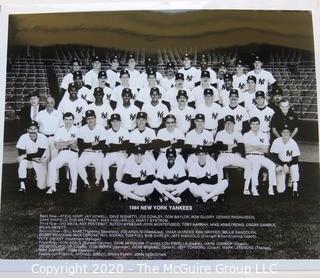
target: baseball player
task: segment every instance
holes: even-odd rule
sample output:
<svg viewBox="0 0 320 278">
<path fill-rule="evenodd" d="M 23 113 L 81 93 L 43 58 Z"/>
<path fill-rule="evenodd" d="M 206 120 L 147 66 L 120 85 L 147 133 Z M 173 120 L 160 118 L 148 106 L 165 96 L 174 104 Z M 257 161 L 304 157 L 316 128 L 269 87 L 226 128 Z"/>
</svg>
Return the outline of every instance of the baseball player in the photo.
<svg viewBox="0 0 320 278">
<path fill-rule="evenodd" d="M 259 172 L 261 167 L 265 167 L 268 171 L 269 179 L 268 195 L 274 195 L 274 191 L 273 188 L 276 184 L 276 179 L 275 164 L 270 159 L 266 157 L 270 146 L 268 135 L 259 130 L 260 121 L 258 117 L 254 117 L 250 119 L 250 124 L 251 130 L 243 135 L 243 139 L 245 146 L 246 155 L 246 159 L 250 162 L 252 171 L 251 183 L 252 187 L 252 196 L 259 196 L 258 189 L 259 182 L 258 181 Z"/>
<path fill-rule="evenodd" d="M 81 127 L 81 123 L 83 119 L 84 112 L 87 106 L 87 102 L 81 98 L 78 97 L 78 93 L 76 85 L 74 83 L 70 83 L 68 87 L 69 96 L 70 97 L 66 99 L 61 101 L 59 105 L 57 110 L 62 112 L 63 114 L 69 112 L 73 114 L 75 118 L 74 119 L 74 124 Z"/>
<path fill-rule="evenodd" d="M 89 90 L 95 87 L 99 86 L 98 77 L 98 75 L 101 69 L 101 60 L 99 56 L 95 55 L 96 56 L 93 56 L 91 60 L 92 68 L 91 70 L 87 72 L 84 78 L 84 81 L 85 85 Z"/>
<path fill-rule="evenodd" d="M 255 93 L 255 98 L 256 106 L 250 109 L 248 113 L 250 118 L 256 117 L 260 120 L 260 125 L 259 130 L 267 134 L 269 139 L 270 139 L 270 124 L 272 117 L 274 113 L 274 110 L 269 107 L 265 104 L 265 94 L 263 91 L 259 91 Z"/>
<path fill-rule="evenodd" d="M 169 104 L 168 105 L 170 109 L 171 110 L 177 107 L 178 107 L 177 96 L 179 91 L 182 90 L 186 91 L 187 92 L 188 100 L 188 105 L 192 107 L 194 107 L 195 103 L 195 100 L 193 95 L 191 91 L 184 86 L 184 75 L 181 73 L 177 73 L 175 76 L 175 87 L 170 89 L 166 92 L 164 98 L 163 96 L 163 101 L 164 101 Z"/>
<path fill-rule="evenodd" d="M 226 73 L 223 78 L 224 78 L 224 83 L 221 88 L 220 92 L 219 90 L 219 95 L 220 103 L 223 107 L 228 106 L 230 103 L 230 98 L 229 100 L 230 92 L 233 89 L 232 84 L 233 80 L 233 76 L 231 74 L 227 73 Z"/>
<path fill-rule="evenodd" d="M 235 118 L 231 115 L 227 115 L 224 120 L 225 124 L 225 129 L 217 133 L 215 140 L 216 146 L 220 153 L 217 160 L 218 169 L 219 173 L 218 176 L 223 179 L 223 168 L 227 166 L 236 166 L 244 169 L 244 177 L 245 181 L 243 195 L 250 195 L 249 185 L 251 178 L 251 165 L 246 159 L 242 157 L 245 151 L 243 142 L 243 138 L 242 134 L 234 129 L 235 122 Z"/>
<path fill-rule="evenodd" d="M 101 140 L 105 140 L 105 144 L 106 144 L 105 148 L 106 154 L 102 162 L 102 175 L 104 183 L 104 188 L 103 186 L 102 191 L 108 191 L 108 182 L 110 175 L 110 171 L 109 169 L 111 165 L 115 164 L 117 168 L 116 175 L 116 180 L 121 181 L 123 174 L 123 168 L 126 161 L 128 155 L 127 155 L 126 151 L 129 147 L 129 132 L 125 128 L 121 127 L 121 116 L 115 113 L 111 115 L 110 120 L 111 124 L 111 128 L 105 131 L 104 136 Z"/>
<path fill-rule="evenodd" d="M 96 87 L 93 94 L 94 98 L 94 102 L 90 104 L 86 107 L 86 111 L 90 110 L 94 111 L 97 118 L 96 120 L 98 124 L 106 128 L 108 127 L 108 120 L 113 112 L 113 111 L 108 101 L 105 101 L 104 95 L 104 91 L 102 87 Z"/>
<path fill-rule="evenodd" d="M 48 149 L 48 140 L 46 136 L 38 132 L 39 128 L 37 121 L 31 121 L 28 126 L 27 133 L 23 134 L 19 139 L 15 147 L 18 149 L 18 155 L 17 159 L 19 163 L 18 171 L 18 175 L 20 183 L 20 187 L 19 192 L 25 192 L 26 188 L 27 169 L 34 168 L 36 175 L 37 187 L 40 189 L 46 189 L 47 169 L 47 158 L 46 154 Z"/>
<path fill-rule="evenodd" d="M 269 94 L 271 94 L 271 98 L 269 103 L 268 104 L 269 107 L 274 110 L 275 113 L 281 111 L 279 107 L 279 105 L 281 101 L 283 98 L 283 91 L 280 87 L 276 86 L 274 86 Z"/>
<path fill-rule="evenodd" d="M 192 61 L 192 56 L 191 54 L 186 52 L 183 56 L 183 68 L 179 69 L 178 72 L 183 74 L 185 78 L 185 85 L 187 89 L 191 90 L 195 87 L 195 83 L 199 82 L 200 81 L 200 77 L 199 72 L 196 68 L 191 65 Z"/>
<path fill-rule="evenodd" d="M 172 62 L 168 62 L 165 69 L 166 71 L 166 77 L 163 78 L 163 80 L 162 85 L 165 91 L 167 92 L 169 89 L 174 88 L 175 84 L 175 64 Z"/>
<path fill-rule="evenodd" d="M 114 55 L 110 57 L 111 68 L 106 71 L 107 77 L 107 81 L 110 86 L 111 89 L 113 89 L 118 85 L 120 84 L 120 78 L 119 80 L 120 75 L 118 71 L 119 66 L 120 62 L 120 58 L 118 55 Z"/>
<path fill-rule="evenodd" d="M 126 60 L 127 62 L 127 67 L 126 69 L 129 73 L 130 78 L 129 83 L 129 87 L 132 87 L 130 86 L 137 88 L 138 86 L 139 79 L 140 75 L 140 72 L 135 68 L 136 66 L 136 59 L 134 54 L 133 53 L 129 53 L 127 56 Z M 120 77 L 121 79 L 121 76 Z"/>
<path fill-rule="evenodd" d="M 214 86 L 210 85 L 211 80 L 210 77 L 210 72 L 208 71 L 202 71 L 201 74 L 201 81 L 199 85 L 195 87 L 192 91 L 192 93 L 195 99 L 195 103 L 196 107 L 201 104 L 205 102 L 204 97 L 204 90 L 206 89 L 210 89 L 213 91 L 213 95 L 214 101 L 215 102 L 219 101 L 219 93 L 217 89 Z"/>
<path fill-rule="evenodd" d="M 62 126 L 62 114 L 61 112 L 54 109 L 55 104 L 55 100 L 51 97 L 47 97 L 46 102 L 46 109 L 39 112 L 36 117 L 36 122 L 38 122 L 39 128 L 39 132 L 43 134 L 48 138 L 49 150 L 49 160 L 53 159 L 57 154 L 57 150 L 54 146 L 54 135 L 57 129 Z"/>
<path fill-rule="evenodd" d="M 80 61 L 78 58 L 72 58 L 70 62 L 71 66 L 71 68 L 69 72 L 63 77 L 60 87 L 60 95 L 62 96 L 67 91 L 69 83 L 70 83 L 74 82 L 73 75 L 74 72 L 79 71 L 81 70 Z"/>
<path fill-rule="evenodd" d="M 221 116 L 220 118 L 222 119 L 228 115 L 232 115 L 235 119 L 235 123 L 234 127 L 235 131 L 244 132 L 246 132 L 249 128 L 249 122 L 248 124 L 249 118 L 248 113 L 244 107 L 238 104 L 239 94 L 237 90 L 235 89 L 231 89 L 230 91 L 229 98 L 229 102 L 230 104 L 228 106 L 222 107 L 221 112 Z"/>
<path fill-rule="evenodd" d="M 255 96 L 256 90 L 256 77 L 252 75 L 249 75 L 247 78 L 247 87 L 248 89 L 243 92 L 240 96 L 239 99 L 239 103 L 246 108 L 247 112 L 248 111 L 254 107 L 256 106 Z"/>
<path fill-rule="evenodd" d="M 128 131 L 132 131 L 136 126 L 136 115 L 139 111 L 138 107 L 131 103 L 132 99 L 132 92 L 130 88 L 124 88 L 122 92 L 122 103 L 120 102 L 116 109 L 113 111 L 116 113 L 122 115 L 122 117 L 121 126 L 128 130 Z"/>
<path fill-rule="evenodd" d="M 217 88 L 217 76 L 215 71 L 210 67 L 208 67 L 208 58 L 206 54 L 201 54 L 200 59 L 200 67 L 198 75 L 200 76 L 202 71 L 208 71 L 209 73 L 210 79 L 208 83 L 212 86 L 216 88 Z"/>
<path fill-rule="evenodd" d="M 158 130 L 163 122 L 163 119 L 167 116 L 169 112 L 167 106 L 160 102 L 160 93 L 159 88 L 155 87 L 151 88 L 150 92 L 151 102 L 149 103 L 144 103 L 141 110 L 147 113 L 148 117 L 148 123 L 150 127 L 156 131 L 158 131 Z"/>
<path fill-rule="evenodd" d="M 286 184 L 285 182 L 286 178 L 286 174 L 290 174 L 293 187 L 293 197 L 299 197 L 298 189 L 299 175 L 298 157 L 300 156 L 300 151 L 298 146 L 295 140 L 291 138 L 291 132 L 289 126 L 285 125 L 282 129 L 280 138 L 275 139 L 270 148 L 270 152 L 276 164 L 277 191 L 279 193 L 283 193 L 286 189 Z"/>
<path fill-rule="evenodd" d="M 58 155 L 49 163 L 49 167 L 48 184 L 49 188 L 46 194 L 53 194 L 56 190 L 56 182 L 58 173 L 58 169 L 62 167 L 67 164 L 70 173 L 71 183 L 70 193 L 75 194 L 77 190 L 78 168 L 77 169 L 78 155 L 78 151 L 77 140 L 78 136 L 79 128 L 73 125 L 74 123 L 74 117 L 72 113 L 66 112 L 63 116 L 63 120 L 64 126 L 59 128 L 55 133 L 54 138 L 54 146 L 58 151 Z"/>
<path fill-rule="evenodd" d="M 203 91 L 205 102 L 201 104 L 196 107 L 196 113 L 200 113 L 204 115 L 206 120 L 204 125 L 205 129 L 212 132 L 213 137 L 214 137 L 217 131 L 218 126 L 218 122 L 221 118 L 222 113 L 221 110 L 222 109 L 220 105 L 214 102 L 214 93 L 212 89 L 208 88 Z"/>
<path fill-rule="evenodd" d="M 179 195 L 189 188 L 189 182 L 187 178 L 186 169 L 185 171 L 186 166 L 184 161 L 182 157 L 178 155 L 174 148 L 167 148 L 165 155 L 166 159 L 157 159 L 157 170 L 156 179 L 153 183 L 155 189 L 167 199 L 169 199 L 177 203 L 181 203 L 181 199 Z"/>
<path fill-rule="evenodd" d="M 104 95 L 103 102 L 106 103 L 110 103 L 111 96 L 112 94 L 112 89 L 111 91 L 110 86 L 107 82 L 107 76 L 105 71 L 99 71 L 98 76 L 98 86 L 91 89 L 86 98 L 87 102 L 90 103 L 94 102 L 95 101 L 94 94 L 94 89 L 98 87 L 102 88 L 103 90 Z"/>
<path fill-rule="evenodd" d="M 130 88 L 131 91 L 133 96 L 132 97 L 133 100 L 135 100 L 138 94 L 138 92 L 136 88 L 134 86 L 130 85 L 130 80 L 131 78 L 128 70 L 121 70 L 120 73 L 120 85 L 116 86 L 112 91 L 111 100 L 117 103 L 117 104 L 121 102 L 122 102 L 122 91 L 126 88 Z"/>
<path fill-rule="evenodd" d="M 115 191 L 122 195 L 124 199 L 130 198 L 134 200 L 140 201 L 144 201 L 147 199 L 145 197 L 150 195 L 154 190 L 153 182 L 155 178 L 155 169 L 153 165 L 145 158 L 144 151 L 143 147 L 138 146 L 133 149 L 133 155 L 126 162 L 124 166 L 124 173 L 123 177 L 121 181 L 116 181 L 114 185 Z"/>
<path fill-rule="evenodd" d="M 156 78 L 157 86 L 162 86 L 163 78 L 162 74 L 156 70 L 156 66 L 154 61 L 151 57 L 147 57 L 145 60 L 145 71 L 140 74 L 138 85 L 138 89 L 140 89 L 140 90 L 144 87 L 148 86 L 148 79 L 147 81 L 148 75 L 148 71 L 152 70 L 152 71 L 156 73 Z"/>
<path fill-rule="evenodd" d="M 191 107 L 187 105 L 188 97 L 187 92 L 183 90 L 179 90 L 178 93 L 177 97 L 178 107 L 172 109 L 171 114 L 175 116 L 176 120 L 176 127 L 180 129 L 185 133 L 187 133 L 191 127 L 191 123 L 195 116 L 195 110 Z"/>
<path fill-rule="evenodd" d="M 241 100 L 242 93 L 246 90 L 247 79 L 247 75 L 244 72 L 244 65 L 242 60 L 237 60 L 235 65 L 236 67 L 236 71 L 234 75 L 233 76 L 233 88 L 238 90 L 240 99 Z"/>
<path fill-rule="evenodd" d="M 228 70 L 227 69 L 227 64 L 223 61 L 221 61 L 218 66 L 217 79 L 217 88 L 219 92 L 221 91 L 223 86 L 225 82 L 224 79 L 224 75 L 227 74 Z"/>
<path fill-rule="evenodd" d="M 214 159 L 208 155 L 203 147 L 199 146 L 196 150 L 196 158 L 197 159 L 193 160 L 189 158 L 187 162 L 187 167 L 190 184 L 189 189 L 193 196 L 197 198 L 200 197 L 202 198 L 203 202 L 206 202 L 210 199 L 214 201 L 214 202 L 218 200 L 218 196 L 224 194 L 224 192 L 228 186 L 228 180 L 218 178 L 218 171 L 216 163 Z"/>
<path fill-rule="evenodd" d="M 268 92 L 268 85 L 276 85 L 276 81 L 271 72 L 267 71 L 262 68 L 263 64 L 262 58 L 259 56 L 255 56 L 253 62 L 254 70 L 248 72 L 247 74 L 248 76 L 252 75 L 256 77 L 256 83 L 257 81 L 256 87 L 257 91 L 262 91 L 266 93 Z"/>
<path fill-rule="evenodd" d="M 105 145 L 104 136 L 104 128 L 96 123 L 96 116 L 94 110 L 89 110 L 85 112 L 85 117 L 87 124 L 80 128 L 77 141 L 79 149 L 78 169 L 79 175 L 85 184 L 85 188 L 90 189 L 91 187 L 88 180 L 86 169 L 87 166 L 91 164 L 95 167 L 95 185 L 98 186 L 101 178 L 102 173 L 101 171 L 102 161 L 104 157 L 103 150 Z"/>
</svg>

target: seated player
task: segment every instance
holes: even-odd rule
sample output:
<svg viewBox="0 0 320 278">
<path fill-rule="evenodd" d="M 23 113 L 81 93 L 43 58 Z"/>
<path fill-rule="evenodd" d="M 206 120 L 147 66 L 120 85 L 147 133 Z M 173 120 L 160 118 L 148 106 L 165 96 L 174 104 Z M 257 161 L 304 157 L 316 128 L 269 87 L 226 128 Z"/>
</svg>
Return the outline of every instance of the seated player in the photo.
<svg viewBox="0 0 320 278">
<path fill-rule="evenodd" d="M 258 117 L 254 117 L 250 119 L 250 124 L 251 130 L 244 134 L 243 140 L 245 145 L 246 155 L 246 159 L 250 162 L 252 171 L 252 176 L 251 180 L 252 188 L 252 196 L 259 196 L 258 190 L 257 188 L 259 184 L 258 179 L 260 168 L 264 167 L 268 170 L 269 180 L 268 195 L 274 195 L 273 187 L 276 185 L 275 164 L 268 158 L 266 156 L 270 147 L 269 138 L 267 134 L 260 131 L 260 121 Z"/>
<path fill-rule="evenodd" d="M 102 160 L 104 156 L 103 151 L 105 143 L 104 138 L 104 129 L 101 125 L 97 125 L 95 112 L 93 110 L 89 110 L 85 112 L 85 117 L 87 124 L 83 126 L 79 129 L 79 133 L 77 141 L 79 149 L 78 169 L 79 175 L 85 184 L 85 188 L 90 189 L 91 187 L 88 180 L 86 169 L 86 167 L 92 164 L 95 169 L 95 185 L 98 186 L 102 175 L 101 166 Z"/>
<path fill-rule="evenodd" d="M 157 170 L 156 179 L 153 183 L 155 189 L 167 199 L 169 199 L 177 203 L 181 203 L 181 199 L 179 195 L 189 188 L 189 182 L 187 177 L 185 168 L 186 168 L 185 162 L 181 156 L 177 154 L 176 150 L 173 148 L 167 148 L 165 155 L 166 159 L 157 159 Z"/>
<path fill-rule="evenodd" d="M 244 169 L 244 177 L 245 181 L 243 193 L 245 195 L 250 195 L 249 185 L 251 178 L 251 165 L 246 159 L 242 157 L 245 151 L 243 142 L 243 138 L 242 134 L 234 129 L 235 121 L 234 116 L 230 115 L 227 115 L 224 120 L 225 129 L 218 132 L 215 139 L 217 148 L 220 152 L 217 161 L 218 168 L 219 172 L 219 176 L 222 180 L 223 176 L 223 171 L 224 167 L 229 166 L 235 166 L 240 167 Z"/>
<path fill-rule="evenodd" d="M 155 170 L 154 165 L 150 163 L 146 158 L 145 160 L 144 149 L 140 146 L 136 146 L 133 150 L 134 155 L 127 159 L 125 163 L 123 173 L 124 173 L 123 177 L 121 181 L 116 181 L 114 185 L 115 191 L 122 195 L 124 199 L 128 199 L 128 198 L 139 201 L 145 201 L 147 196 L 149 196 L 154 190 L 153 182 L 155 178 Z"/>
<path fill-rule="evenodd" d="M 201 197 L 204 203 L 210 199 L 214 201 L 217 201 L 219 195 L 222 195 L 228 186 L 228 180 L 218 178 L 218 171 L 216 163 L 212 157 L 208 155 L 204 148 L 200 145 L 196 150 L 196 159 L 188 159 L 187 163 L 187 167 L 190 184 L 189 189 L 195 198 Z"/>
<path fill-rule="evenodd" d="M 59 128 L 56 132 L 54 136 L 54 147 L 58 150 L 58 154 L 49 164 L 49 174 L 48 183 L 49 189 L 46 194 L 51 194 L 56 191 L 57 170 L 67 164 L 70 172 L 71 184 L 70 193 L 76 193 L 77 189 L 78 170 L 77 166 L 78 158 L 78 151 L 77 140 L 78 136 L 79 128 L 73 125 L 74 121 L 74 117 L 72 113 L 68 112 L 63 115 L 63 120 L 64 126 Z"/>
<path fill-rule="evenodd" d="M 111 165 L 115 164 L 117 168 L 116 173 L 116 180 L 121 181 L 123 173 L 123 168 L 126 160 L 128 156 L 126 151 L 128 150 L 129 136 L 129 132 L 121 126 L 121 116 L 118 114 L 112 114 L 110 118 L 111 128 L 105 131 L 104 135 L 105 145 L 105 150 L 106 154 L 102 162 L 102 177 L 104 182 L 104 186 L 101 191 L 108 191 L 108 181 L 110 177 L 110 171 L 109 169 Z"/>
<path fill-rule="evenodd" d="M 299 171 L 298 158 L 300 155 L 300 151 L 298 146 L 295 140 L 291 138 L 291 132 L 289 126 L 285 125 L 282 129 L 280 138 L 275 139 L 271 146 L 270 152 L 276 164 L 276 168 L 277 188 L 278 193 L 283 193 L 286 189 L 286 175 L 290 173 L 293 189 L 293 197 L 299 197 L 298 187 L 299 177 Z"/>
<path fill-rule="evenodd" d="M 18 149 L 18 155 L 17 159 L 19 163 L 18 171 L 18 175 L 20 183 L 20 192 L 25 192 L 26 188 L 27 169 L 34 168 L 36 175 L 37 187 L 40 189 L 46 189 L 47 170 L 48 140 L 46 136 L 38 132 L 39 128 L 37 121 L 31 121 L 28 126 L 27 133 L 23 134 L 19 139 L 15 147 Z"/>
</svg>

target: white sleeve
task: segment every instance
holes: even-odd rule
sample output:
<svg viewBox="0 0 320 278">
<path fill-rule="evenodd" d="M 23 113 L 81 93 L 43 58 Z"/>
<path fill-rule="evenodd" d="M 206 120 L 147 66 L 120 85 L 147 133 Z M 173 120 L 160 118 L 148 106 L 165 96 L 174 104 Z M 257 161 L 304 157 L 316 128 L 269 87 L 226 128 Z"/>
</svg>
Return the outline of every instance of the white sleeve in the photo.
<svg viewBox="0 0 320 278">
<path fill-rule="evenodd" d="M 279 146 L 277 142 L 277 140 L 275 140 L 272 144 L 270 149 L 270 153 L 274 153 L 278 154 L 280 153 Z"/>
<path fill-rule="evenodd" d="M 130 159 L 125 162 L 123 173 L 125 174 L 128 174 L 132 176 L 132 163 Z"/>
<path fill-rule="evenodd" d="M 271 72 L 269 72 L 268 75 L 267 79 L 269 83 L 269 84 L 273 84 L 276 80 L 273 76 Z"/>
<path fill-rule="evenodd" d="M 42 137 L 41 135 L 41 139 L 39 138 L 40 139 L 39 142 L 39 148 L 48 149 L 49 145 L 48 139 L 47 137 L 43 135 Z M 40 135 L 39 133 L 38 136 Z"/>
<path fill-rule="evenodd" d="M 68 89 L 69 81 L 68 75 L 70 74 L 68 74 L 64 76 L 62 81 L 60 87 L 66 90 Z"/>
<path fill-rule="evenodd" d="M 16 148 L 25 150 L 26 146 L 25 137 L 23 134 L 19 139 L 16 145 Z"/>
<path fill-rule="evenodd" d="M 293 150 L 293 156 L 300 156 L 300 154 L 301 154 L 298 146 L 296 142 L 294 140 L 293 143 L 294 141 Z"/>
<path fill-rule="evenodd" d="M 83 127 L 79 128 L 77 136 L 77 138 L 82 139 L 84 139 L 85 136 L 84 135 L 85 132 Z"/>
</svg>

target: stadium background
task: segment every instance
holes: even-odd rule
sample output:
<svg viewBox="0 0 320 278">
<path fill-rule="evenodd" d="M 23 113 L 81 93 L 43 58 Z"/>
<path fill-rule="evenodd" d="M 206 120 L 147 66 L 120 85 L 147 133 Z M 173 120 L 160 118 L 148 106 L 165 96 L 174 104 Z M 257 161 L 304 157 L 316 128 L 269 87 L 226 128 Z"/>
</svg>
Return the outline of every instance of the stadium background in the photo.
<svg viewBox="0 0 320 278">
<path fill-rule="evenodd" d="M 127 52 L 134 51 L 138 62 L 137 68 L 143 70 L 144 57 L 151 55 L 158 61 L 158 70 L 164 74 L 164 66 L 169 60 L 175 62 L 178 68 L 182 67 L 181 57 L 184 51 L 190 51 L 194 56 L 193 64 L 198 65 L 199 53 L 208 53 L 209 63 L 215 71 L 219 62 L 223 60 L 229 62 L 231 72 L 236 58 L 243 58 L 246 62 L 248 70 L 251 66 L 247 58 L 253 52 L 263 55 L 266 60 L 265 69 L 270 70 L 290 100 L 293 108 L 300 117 L 299 142 L 302 150 L 301 165 L 301 182 L 302 198 L 298 204 L 289 198 L 277 201 L 279 205 L 271 208 L 276 200 L 270 200 L 265 195 L 256 200 L 247 199 L 241 196 L 240 188 L 234 187 L 223 209 L 219 208 L 225 214 L 247 213 L 250 206 L 255 206 L 257 215 L 269 220 L 275 219 L 281 224 L 280 233 L 277 237 L 281 242 L 271 258 L 315 258 L 319 257 L 319 229 L 319 169 L 317 97 L 311 14 L 307 12 L 228 11 L 138 12 L 115 12 L 58 14 L 20 15 L 9 16 L 8 56 L 7 64 L 3 170 L 2 185 L 2 208 L 0 235 L 0 257 L 11 258 L 22 256 L 27 258 L 36 257 L 38 213 L 51 211 L 53 213 L 76 212 L 105 213 L 111 211 L 126 212 L 126 205 L 108 201 L 108 205 L 99 206 L 105 199 L 96 193 L 73 200 L 65 207 L 66 202 L 31 194 L 24 197 L 16 194 L 18 186 L 15 143 L 19 133 L 18 113 L 22 106 L 28 102 L 28 91 L 34 89 L 39 90 L 43 102 L 47 94 L 57 95 L 60 82 L 70 67 L 69 62 L 72 57 L 78 57 L 83 63 L 83 68 L 86 72 L 90 67 L 90 56 L 97 54 L 104 58 L 103 69 L 107 69 L 110 55 L 119 53 L 122 58 L 122 66 Z M 198 213 L 207 213 L 213 208 L 209 205 L 203 207 L 196 205 Z M 17 241 L 15 237 L 21 229 L 26 229 L 28 236 Z M 232 257 L 247 257 L 251 254 L 226 254 Z M 265 216 L 263 206 L 270 208 L 270 215 Z M 232 178 L 235 184 L 240 179 L 236 172 Z M 268 235 L 260 240 L 267 241 L 275 235 Z M 293 247 L 290 243 L 291 239 L 299 242 Z M 61 197 L 68 198 L 63 191 Z M 256 255 L 264 258 L 267 254 Z M 24 250 L 28 245 L 31 250 Z"/>
</svg>

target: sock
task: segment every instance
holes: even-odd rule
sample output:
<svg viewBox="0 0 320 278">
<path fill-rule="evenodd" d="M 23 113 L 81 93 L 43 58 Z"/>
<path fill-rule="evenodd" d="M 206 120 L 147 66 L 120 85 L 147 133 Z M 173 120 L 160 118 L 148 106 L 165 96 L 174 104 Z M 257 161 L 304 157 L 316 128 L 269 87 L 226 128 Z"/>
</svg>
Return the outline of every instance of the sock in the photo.
<svg viewBox="0 0 320 278">
<path fill-rule="evenodd" d="M 293 182 L 293 191 L 298 191 L 298 183 L 297 182 Z"/>
</svg>

